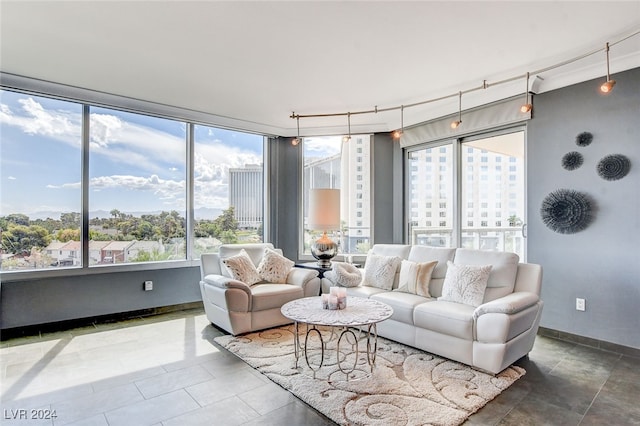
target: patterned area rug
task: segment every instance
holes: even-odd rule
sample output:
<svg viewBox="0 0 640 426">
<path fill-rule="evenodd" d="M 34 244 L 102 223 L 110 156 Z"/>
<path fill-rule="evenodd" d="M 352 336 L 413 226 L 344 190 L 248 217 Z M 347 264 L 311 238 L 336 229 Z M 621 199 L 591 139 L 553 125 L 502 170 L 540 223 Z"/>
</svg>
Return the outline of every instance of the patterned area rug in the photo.
<svg viewBox="0 0 640 426">
<path fill-rule="evenodd" d="M 307 365 L 303 353 L 295 369 L 293 326 L 286 326 L 236 337 L 230 336 L 217 337 L 215 341 L 281 386 L 337 423 L 344 425 L 459 425 L 525 374 L 525 370 L 514 365 L 495 376 L 475 370 L 470 367 L 379 337 L 375 368 L 371 371 L 367 362 L 366 341 L 361 341 L 357 358 L 353 338 L 340 341 L 341 365 L 344 371 L 356 366 L 348 378 L 338 367 L 336 360 L 335 339 L 329 342 L 322 367 L 315 373 Z M 313 332 L 309 339 L 309 361 L 315 369 L 319 364 L 321 355 L 319 338 Z M 331 334 L 330 328 L 323 328 L 323 339 L 328 340 Z M 304 342 L 305 326 L 300 326 L 301 341 Z"/>
</svg>

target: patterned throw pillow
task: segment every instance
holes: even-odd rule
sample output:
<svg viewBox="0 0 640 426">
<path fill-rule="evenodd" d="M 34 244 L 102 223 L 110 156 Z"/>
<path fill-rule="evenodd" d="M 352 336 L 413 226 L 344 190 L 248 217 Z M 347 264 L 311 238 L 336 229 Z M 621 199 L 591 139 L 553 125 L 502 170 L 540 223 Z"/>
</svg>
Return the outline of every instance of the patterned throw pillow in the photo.
<svg viewBox="0 0 640 426">
<path fill-rule="evenodd" d="M 364 277 L 362 283 L 363 286 L 369 286 L 383 289 L 384 290 L 392 290 L 396 272 L 401 262 L 401 258 L 396 256 L 386 256 L 369 254 L 366 259 L 364 271 Z"/>
<path fill-rule="evenodd" d="M 421 263 L 406 260 L 402 260 L 401 265 L 398 288 L 394 291 L 404 292 L 418 295 L 426 297 L 431 297 L 429 290 L 429 285 L 433 271 L 438 263 L 438 261 L 425 262 Z"/>
<path fill-rule="evenodd" d="M 226 267 L 233 279 L 243 282 L 248 285 L 252 285 L 261 281 L 261 278 L 253 262 L 246 251 L 242 249 L 239 254 L 223 259 L 221 260 Z"/>
<path fill-rule="evenodd" d="M 447 262 L 448 267 L 442 290 L 442 296 L 437 300 L 454 302 L 469 305 L 476 307 L 482 304 L 489 276 L 493 265 L 479 266 L 465 265 L 455 264 L 450 261 Z"/>
<path fill-rule="evenodd" d="M 362 271 L 352 264 L 340 262 L 332 262 L 332 271 L 325 272 L 324 276 L 328 278 L 333 284 L 344 287 L 355 287 L 359 286 L 362 280 Z"/>
<path fill-rule="evenodd" d="M 262 279 L 271 283 L 286 283 L 288 274 L 295 264 L 294 262 L 271 249 L 265 248 L 264 254 L 258 266 L 257 271 L 259 275 Z"/>
</svg>

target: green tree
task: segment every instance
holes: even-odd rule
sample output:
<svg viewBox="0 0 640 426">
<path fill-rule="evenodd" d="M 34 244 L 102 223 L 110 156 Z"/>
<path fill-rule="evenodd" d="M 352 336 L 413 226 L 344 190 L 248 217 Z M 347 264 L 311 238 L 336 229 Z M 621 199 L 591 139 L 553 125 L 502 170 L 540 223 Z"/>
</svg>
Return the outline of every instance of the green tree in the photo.
<svg viewBox="0 0 640 426">
<path fill-rule="evenodd" d="M 80 229 L 61 229 L 63 230 L 59 230 L 56 234 L 56 239 L 61 242 L 76 241 L 80 241 L 81 239 L 80 233 Z"/>
<path fill-rule="evenodd" d="M 29 226 L 30 224 L 30 220 L 28 216 L 24 214 L 20 214 L 19 213 L 15 214 L 10 214 L 5 217 L 6 221 L 13 224 L 18 225 Z"/>
<path fill-rule="evenodd" d="M 69 213 L 62 213 L 60 216 L 61 228 L 80 228 L 81 217 L 80 213 L 74 212 Z"/>
<path fill-rule="evenodd" d="M 36 247 L 43 248 L 47 246 L 51 241 L 52 237 L 46 229 L 40 226 L 35 225 L 29 226 L 10 224 L 9 223 L 8 230 L 2 233 L 2 250 L 16 254 L 26 254 L 31 252 L 32 248 Z"/>
</svg>

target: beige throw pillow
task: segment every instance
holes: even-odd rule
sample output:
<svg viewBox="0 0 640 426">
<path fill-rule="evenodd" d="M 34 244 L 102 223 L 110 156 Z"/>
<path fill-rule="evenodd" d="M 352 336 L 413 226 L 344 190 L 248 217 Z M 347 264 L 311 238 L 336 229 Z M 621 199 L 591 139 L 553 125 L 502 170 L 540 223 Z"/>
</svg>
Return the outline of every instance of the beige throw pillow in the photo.
<svg viewBox="0 0 640 426">
<path fill-rule="evenodd" d="M 281 255 L 277 252 L 269 248 L 265 248 L 264 254 L 258 266 L 257 271 L 259 275 L 262 279 L 271 283 L 281 283 L 283 284 L 287 282 L 287 277 L 292 268 L 294 267 L 295 263 L 289 259 Z"/>
<path fill-rule="evenodd" d="M 239 254 L 223 259 L 222 261 L 233 279 L 243 282 L 248 285 L 252 285 L 261 281 L 261 278 L 253 262 L 246 251 L 242 249 Z"/>
<path fill-rule="evenodd" d="M 426 297 L 431 297 L 429 290 L 429 285 L 433 271 L 438 263 L 438 261 L 425 262 L 421 263 L 406 260 L 402 260 L 400 269 L 399 282 L 398 288 L 394 291 L 404 292 L 418 295 Z"/>
<path fill-rule="evenodd" d="M 448 268 L 443 285 L 442 296 L 437 299 L 441 301 L 448 301 L 470 305 L 476 307 L 482 304 L 489 276 L 493 265 L 480 266 L 455 264 L 450 261 L 447 262 Z"/>
<path fill-rule="evenodd" d="M 332 270 L 324 273 L 324 277 L 330 280 L 334 284 L 345 287 L 355 287 L 359 286 L 362 280 L 362 275 L 361 270 L 354 265 L 340 262 L 332 262 Z"/>
<path fill-rule="evenodd" d="M 401 262 L 401 258 L 396 256 L 386 256 L 369 254 L 366 259 L 364 271 L 363 286 L 369 286 L 383 289 L 384 290 L 392 290 L 396 272 Z"/>
</svg>

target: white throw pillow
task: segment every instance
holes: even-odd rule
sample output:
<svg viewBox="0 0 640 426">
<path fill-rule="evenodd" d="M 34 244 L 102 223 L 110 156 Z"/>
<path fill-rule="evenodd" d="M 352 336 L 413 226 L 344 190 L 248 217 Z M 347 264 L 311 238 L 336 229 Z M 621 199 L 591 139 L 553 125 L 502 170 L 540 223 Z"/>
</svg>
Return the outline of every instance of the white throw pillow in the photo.
<svg viewBox="0 0 640 426">
<path fill-rule="evenodd" d="M 424 262 L 420 263 L 406 260 L 402 260 L 401 265 L 398 288 L 394 291 L 404 292 L 418 295 L 426 297 L 431 297 L 429 290 L 429 286 L 432 274 L 439 261 Z"/>
<path fill-rule="evenodd" d="M 287 283 L 287 277 L 292 268 L 294 267 L 295 263 L 289 259 L 281 255 L 277 252 L 269 248 L 265 248 L 264 254 L 258 266 L 257 271 L 259 275 L 262 279 L 271 283 Z"/>
<path fill-rule="evenodd" d="M 488 279 L 493 265 L 480 266 L 455 264 L 450 261 L 447 262 L 448 267 L 442 290 L 442 296 L 437 299 L 441 301 L 449 301 L 469 305 L 476 307 L 482 304 Z"/>
<path fill-rule="evenodd" d="M 372 254 L 369 254 L 366 259 L 363 278 L 362 285 L 380 288 L 384 290 L 392 290 L 396 272 L 401 262 L 401 258 L 396 256 L 384 256 Z"/>
<path fill-rule="evenodd" d="M 332 271 L 325 272 L 325 277 L 329 273 L 329 280 L 338 285 L 338 286 L 349 287 L 355 287 L 359 286 L 362 280 L 362 271 L 352 264 L 339 262 L 332 262 Z"/>
<path fill-rule="evenodd" d="M 261 278 L 253 262 L 246 251 L 242 249 L 239 254 L 223 259 L 222 261 L 233 279 L 243 282 L 248 285 L 252 285 L 261 281 Z"/>
</svg>

